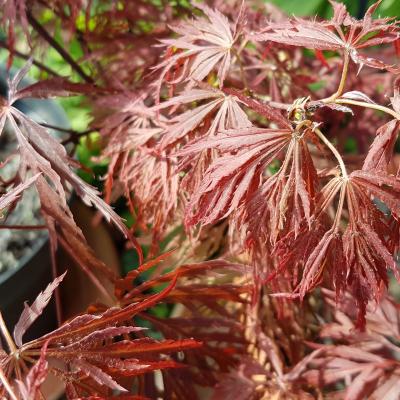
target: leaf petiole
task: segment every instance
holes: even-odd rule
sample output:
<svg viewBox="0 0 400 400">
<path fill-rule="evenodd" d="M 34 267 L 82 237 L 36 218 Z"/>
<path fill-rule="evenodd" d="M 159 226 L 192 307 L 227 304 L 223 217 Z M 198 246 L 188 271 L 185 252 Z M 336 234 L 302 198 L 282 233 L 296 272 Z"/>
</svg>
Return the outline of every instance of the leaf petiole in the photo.
<svg viewBox="0 0 400 400">
<path fill-rule="evenodd" d="M 0 381 L 3 385 L 6 390 L 10 396 L 11 399 L 14 400 L 18 400 L 18 399 L 13 390 L 5 374 L 4 373 L 2 368 L 0 368 Z"/>
<path fill-rule="evenodd" d="M 336 101 L 337 98 L 341 96 L 344 90 L 345 85 L 347 77 L 349 64 L 350 57 L 349 56 L 349 51 L 345 50 L 343 63 L 343 67 L 341 77 L 337 91 L 326 99 L 322 99 L 321 101 L 325 103 L 330 103 Z"/>
<path fill-rule="evenodd" d="M 1 312 L 0 313 L 0 331 L 3 335 L 3 336 L 6 341 L 8 346 L 11 353 L 13 353 L 18 350 L 6 325 Z"/>
<path fill-rule="evenodd" d="M 346 168 L 343 160 L 340 154 L 330 141 L 326 138 L 322 132 L 316 127 L 315 126 L 314 131 L 316 134 L 331 151 L 337 160 L 339 164 L 342 175 L 345 180 L 347 180 L 348 176 Z"/>
<path fill-rule="evenodd" d="M 341 99 L 336 99 L 334 102 L 338 104 L 345 104 L 358 106 L 366 108 L 374 109 L 388 114 L 394 117 L 395 119 L 400 120 L 400 114 L 388 107 L 382 106 L 378 104 L 369 103 L 365 102 L 348 99 L 347 99 L 339 98 Z"/>
</svg>

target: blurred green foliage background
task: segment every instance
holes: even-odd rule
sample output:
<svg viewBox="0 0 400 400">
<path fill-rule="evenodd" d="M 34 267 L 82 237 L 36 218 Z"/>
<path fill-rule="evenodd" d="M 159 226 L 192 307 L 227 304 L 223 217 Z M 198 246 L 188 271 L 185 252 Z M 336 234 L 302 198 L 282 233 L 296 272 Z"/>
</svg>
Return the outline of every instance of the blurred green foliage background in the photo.
<svg viewBox="0 0 400 400">
<path fill-rule="evenodd" d="M 278 6 L 290 15 L 303 16 L 313 16 L 317 15 L 321 17 L 328 18 L 332 16 L 332 9 L 328 1 L 329 0 L 268 0 L 264 2 L 270 2 Z M 346 4 L 348 11 L 354 16 L 360 18 L 364 15 L 366 9 L 376 1 L 374 0 L 342 0 L 338 1 Z M 377 14 L 381 16 L 394 17 L 400 17 L 400 0 L 383 0 L 378 10 Z"/>
</svg>

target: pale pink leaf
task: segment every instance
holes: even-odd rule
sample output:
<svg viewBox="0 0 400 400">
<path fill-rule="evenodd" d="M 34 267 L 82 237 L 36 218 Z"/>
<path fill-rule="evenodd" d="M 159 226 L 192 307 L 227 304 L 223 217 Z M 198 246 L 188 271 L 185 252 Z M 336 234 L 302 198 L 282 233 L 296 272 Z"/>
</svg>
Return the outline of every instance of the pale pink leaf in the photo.
<svg viewBox="0 0 400 400">
<path fill-rule="evenodd" d="M 22 338 L 25 333 L 33 323 L 42 313 L 44 309 L 48 304 L 51 298 L 53 293 L 62 281 L 66 274 L 66 271 L 63 274 L 56 278 L 47 287 L 44 291 L 40 293 L 30 307 L 25 302 L 25 307 L 19 319 L 14 328 L 14 338 L 15 342 L 18 347 L 22 346 Z"/>
<path fill-rule="evenodd" d="M 46 342 L 43 346 L 40 353 L 40 358 L 36 363 L 30 370 L 23 382 L 17 380 L 17 384 L 21 395 L 23 400 L 34 400 L 38 398 L 41 385 L 43 384 L 48 374 L 48 369 L 49 365 L 46 359 L 46 354 L 48 342 Z"/>
<path fill-rule="evenodd" d="M 365 102 L 373 104 L 375 104 L 375 102 L 369 98 L 366 94 L 356 90 L 354 91 L 347 92 L 341 95 L 341 98 Z"/>
<path fill-rule="evenodd" d="M 116 382 L 111 376 L 106 373 L 100 368 L 83 360 L 78 358 L 78 359 L 74 360 L 72 364 L 80 371 L 85 375 L 90 377 L 95 380 L 98 384 L 106 386 L 113 390 L 117 390 L 123 392 L 127 392 L 127 390 Z"/>
</svg>

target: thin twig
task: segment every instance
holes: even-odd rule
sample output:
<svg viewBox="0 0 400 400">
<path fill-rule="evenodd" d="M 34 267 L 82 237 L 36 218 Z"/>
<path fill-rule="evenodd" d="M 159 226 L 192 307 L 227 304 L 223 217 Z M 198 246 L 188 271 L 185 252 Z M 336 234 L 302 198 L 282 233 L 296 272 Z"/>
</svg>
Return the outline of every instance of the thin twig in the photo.
<svg viewBox="0 0 400 400">
<path fill-rule="evenodd" d="M 0 229 L 15 230 L 43 230 L 47 229 L 47 226 L 43 225 L 0 225 Z"/>
<path fill-rule="evenodd" d="M 96 127 L 80 132 L 77 131 L 72 129 L 60 127 L 58 126 L 42 122 L 40 125 L 48 129 L 56 130 L 57 131 L 70 134 L 71 136 L 63 141 L 62 144 L 66 144 L 75 141 L 75 138 L 78 139 L 91 133 L 95 132 L 99 130 L 100 129 Z"/>
<path fill-rule="evenodd" d="M 60 75 L 56 72 L 42 63 L 34 59 L 32 59 L 32 64 L 39 68 L 40 69 L 55 77 L 60 77 Z M 17 50 L 13 49 L 13 53 L 18 57 L 22 59 L 27 60 L 31 59 L 31 55 L 25 54 Z M 10 51 L 8 44 L 4 41 L 0 39 L 0 47 L 9 51 Z"/>
<path fill-rule="evenodd" d="M 56 253 L 57 249 L 57 245 L 56 241 L 51 234 L 49 235 L 50 251 L 51 264 L 52 274 L 52 279 L 54 280 L 58 276 L 57 267 Z M 63 317 L 61 299 L 60 288 L 57 286 L 55 290 L 55 297 L 54 295 L 56 310 L 56 314 L 58 328 L 59 327 L 61 326 Z"/>
<path fill-rule="evenodd" d="M 72 129 L 64 128 L 50 124 L 46 123 L 40 123 L 40 125 L 48 129 L 50 129 L 69 134 L 70 136 L 62 141 L 61 142 L 62 145 L 65 146 L 71 143 L 75 145 L 79 143 L 79 141 L 81 138 L 86 136 L 99 130 L 100 129 L 95 127 L 81 132 L 76 131 Z"/>
<path fill-rule="evenodd" d="M 77 144 L 79 143 L 79 141 L 81 138 L 90 134 L 97 131 L 96 129 L 92 129 L 82 132 L 76 132 L 76 134 L 68 138 L 61 142 L 61 144 L 65 146 L 66 145 L 70 143 Z"/>
<path fill-rule="evenodd" d="M 62 46 L 48 33 L 38 21 L 34 18 L 32 14 L 28 10 L 27 17 L 29 22 L 35 31 L 53 47 L 63 58 L 71 67 L 82 79 L 88 83 L 93 83 L 93 79 L 87 75 L 78 63 L 72 58 L 68 52 L 64 50 Z"/>
</svg>

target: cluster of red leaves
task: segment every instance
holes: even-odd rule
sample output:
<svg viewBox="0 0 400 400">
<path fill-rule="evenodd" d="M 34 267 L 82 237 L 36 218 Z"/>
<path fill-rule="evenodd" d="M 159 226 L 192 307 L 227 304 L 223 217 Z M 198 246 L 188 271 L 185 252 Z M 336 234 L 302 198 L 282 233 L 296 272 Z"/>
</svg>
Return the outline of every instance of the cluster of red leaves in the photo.
<svg viewBox="0 0 400 400">
<path fill-rule="evenodd" d="M 334 317 L 334 321 L 324 325 L 320 333 L 323 344 L 309 344 L 315 350 L 291 372 L 289 379 L 304 380 L 310 385 L 325 387 L 332 397 L 356 400 L 367 398 L 396 399 L 400 391 L 399 381 L 400 367 L 399 359 L 400 317 L 399 305 L 389 296 L 384 297 L 377 308 L 368 306 L 366 314 L 366 331 L 354 334 L 356 328 L 354 322 L 356 316 L 350 295 L 345 296 L 339 307 L 335 302 L 334 292 L 324 290 L 326 304 L 330 306 Z M 339 389 L 339 382 L 345 382 L 345 389 Z"/>
<path fill-rule="evenodd" d="M 395 24 L 391 24 L 392 20 L 388 18 L 382 18 L 374 19 L 373 15 L 382 1 L 375 2 L 366 12 L 364 17 L 361 21 L 357 20 L 349 15 L 344 4 L 333 1 L 331 1 L 334 13 L 332 19 L 328 21 L 312 21 L 296 18 L 285 23 L 270 24 L 260 32 L 253 37 L 258 41 L 269 41 L 319 50 L 331 50 L 336 51 L 345 50 L 352 59 L 360 68 L 365 65 L 375 68 L 388 70 L 392 72 L 399 72 L 398 69 L 381 61 L 363 54 L 360 54 L 360 50 L 374 46 L 393 42 L 398 40 L 398 31 Z"/>
<path fill-rule="evenodd" d="M 144 158 L 151 157 L 150 169 L 156 165 L 154 157 L 159 159 L 160 170 L 167 170 L 162 177 L 163 184 L 152 185 L 168 204 L 163 215 L 152 212 L 168 224 L 171 219 L 171 211 L 182 209 L 187 230 L 196 227 L 206 229 L 221 220 L 228 218 L 233 242 L 252 251 L 254 263 L 262 264 L 272 256 L 273 263 L 264 272 L 278 279 L 296 271 L 293 281 L 293 294 L 302 298 L 323 280 L 325 269 L 333 276 L 332 282 L 338 294 L 349 287 L 358 303 L 360 327 L 368 300 L 377 299 L 382 286 L 387 284 L 387 270 L 392 269 L 397 276 L 393 255 L 397 248 L 395 233 L 398 229 L 397 201 L 400 187 L 397 178 L 389 174 L 397 126 L 397 119 L 379 128 L 376 139 L 365 156 L 365 161 L 352 166 L 352 173 L 347 171 L 339 153 L 333 148 L 333 155 L 340 160 L 340 171 L 323 161 L 316 152 L 323 144 L 332 147 L 319 129 L 318 113 L 327 108 L 333 110 L 337 119 L 343 113 L 354 113 L 348 105 L 377 105 L 369 96 L 359 90 L 344 92 L 347 76 L 354 72 L 353 63 L 359 66 L 357 74 L 363 65 L 393 72 L 398 72 L 388 64 L 359 53 L 360 49 L 396 41 L 399 33 L 397 25 L 391 19 L 372 19 L 379 2 L 370 7 L 362 21 L 355 20 L 347 12 L 343 4 L 332 2 L 335 16 L 329 21 L 295 20 L 272 22 L 261 28 L 245 27 L 242 7 L 236 20 L 231 23 L 217 11 L 201 6 L 205 16 L 175 27 L 178 38 L 161 40 L 168 47 L 164 60 L 154 70 L 161 70 L 154 94 L 143 92 L 147 103 L 155 102 L 153 124 L 160 128 L 143 147 L 149 156 L 131 150 L 131 157 L 140 169 L 145 165 Z M 296 63 L 297 52 L 291 46 L 303 46 L 311 49 L 335 51 L 343 55 L 343 71 L 336 94 L 310 101 L 307 81 L 294 93 L 275 86 L 275 93 L 280 91 L 280 97 L 269 95 L 261 85 L 253 85 L 261 67 L 255 59 L 263 56 L 248 41 L 279 43 L 282 47 L 280 56 Z M 138 203 L 149 198 L 141 195 L 149 180 L 145 169 L 138 180 L 124 164 L 120 164 L 119 175 L 130 175 L 135 182 L 132 192 L 139 196 Z M 391 210 L 388 216 L 374 205 L 379 200 Z M 164 85 L 167 89 L 165 102 L 158 99 Z M 159 198 L 154 196 L 145 203 L 154 209 L 153 199 Z M 136 131 L 146 140 L 146 132 Z M 271 99 L 267 104 L 262 98 L 267 96 Z M 129 139 L 134 149 L 138 143 Z M 157 221 L 156 229 L 165 227 Z M 388 111 L 397 117 L 395 108 Z M 276 71 L 281 67 L 278 63 L 273 65 Z M 179 194 L 171 201 L 172 193 Z M 130 130 L 124 129 L 126 138 Z"/>
<path fill-rule="evenodd" d="M 48 129 L 29 118 L 14 106 L 17 101 L 26 98 L 45 98 L 83 94 L 98 97 L 99 110 L 102 102 L 108 106 L 111 98 L 118 107 L 123 101 L 126 114 L 107 118 L 107 123 L 116 124 L 109 129 L 114 135 L 116 129 L 131 111 L 145 110 L 121 127 L 124 134 L 126 127 L 132 124 L 132 134 L 129 139 L 137 138 L 137 147 L 144 145 L 160 132 L 159 124 L 151 124 L 156 112 L 149 110 L 139 98 L 131 102 L 128 95 L 107 97 L 113 91 L 110 85 L 103 88 L 91 83 L 79 65 L 74 63 L 70 65 L 86 83 L 74 83 L 58 75 L 20 89 L 20 82 L 32 64 L 38 65 L 38 61 L 32 60 L 9 83 L 8 98 L 1 101 L 0 118 L 1 129 L 12 129 L 18 144 L 17 151 L 9 157 L 20 157 L 19 171 L 11 181 L 1 183 L 6 194 L 1 197 L 0 203 L 5 219 L 17 203 L 23 190 L 30 186 L 35 186 L 41 203 L 41 213 L 49 231 L 52 253 L 60 243 L 115 306 L 96 304 L 90 307 L 87 314 L 78 315 L 43 337 L 24 343 L 22 339 L 26 331 L 42 313 L 64 276 L 55 279 L 37 298 L 31 306 L 26 305 L 12 337 L 3 322 L 0 327 L 7 346 L 1 350 L 0 379 L 1 396 L 17 399 L 42 399 L 41 386 L 49 374 L 64 382 L 68 398 L 115 398 L 138 399 L 163 397 L 196 399 L 197 387 L 215 385 L 218 373 L 228 371 L 234 364 L 235 355 L 244 352 L 246 341 L 239 323 L 241 310 L 228 310 L 220 303 L 245 302 L 251 287 L 246 284 L 217 283 L 225 276 L 241 276 L 244 272 L 243 266 L 218 260 L 190 265 L 185 265 L 170 272 L 157 268 L 146 282 L 138 286 L 134 278 L 156 266 L 162 260 L 158 259 L 142 264 L 141 249 L 119 216 L 99 196 L 97 190 L 83 181 L 73 170 L 80 166 L 67 152 L 62 143 L 51 135 Z M 94 254 L 74 220 L 67 201 L 71 188 L 86 204 L 95 206 L 108 221 L 113 222 L 134 245 L 139 255 L 140 267 L 123 278 L 116 276 Z M 114 154 L 119 154 L 126 149 L 127 174 L 123 193 L 127 194 L 136 189 L 130 175 L 143 173 L 147 166 L 137 167 L 141 157 L 132 160 L 129 154 L 131 143 L 116 134 Z M 179 304 L 186 311 L 184 316 L 163 320 L 146 311 L 160 302 Z M 163 168 L 158 178 L 149 175 L 149 184 L 139 195 L 154 202 L 162 199 L 158 192 L 168 179 Z M 148 321 L 164 340 L 154 340 L 140 327 L 135 324 L 134 318 Z M 17 14 L 25 20 L 30 15 L 31 26 L 41 34 L 43 30 L 21 1 L 23 13 Z M 71 3 L 68 18 L 72 20 L 83 10 L 83 4 Z M 147 8 L 143 3 L 144 9 L 127 6 L 133 13 L 130 17 L 134 22 Z M 159 229 L 157 222 L 163 220 L 149 210 L 144 215 Z M 109 294 L 103 285 L 103 279 L 109 279 L 115 286 L 115 293 Z M 8 24 L 16 23 L 16 16 L 7 12 L 1 15 Z M 111 22 L 112 18 L 103 10 L 97 17 L 101 21 Z M 62 16 L 65 12 L 64 5 L 55 3 L 51 5 Z M 170 200 L 177 196 L 177 188 L 171 193 Z M 112 148 L 103 155 L 112 157 Z M 154 371 L 163 371 L 161 375 L 150 375 Z M 111 60 L 109 74 L 115 66 Z M 97 21 L 96 28 L 100 29 L 101 23 Z M 189 370 L 185 367 L 190 364 L 194 368 Z M 16 50 L 10 45 L 10 54 Z M 102 35 L 111 33 L 105 29 Z M 9 3 L 10 10 L 16 5 Z"/>
<path fill-rule="evenodd" d="M 39 359 L 26 377 L 25 382 L 17 380 L 22 399 L 36 398 L 46 375 L 50 372 L 64 380 L 69 398 L 75 398 L 96 393 L 106 397 L 111 395 L 110 390 L 117 390 L 121 392 L 128 392 L 128 378 L 156 369 L 179 367 L 173 360 L 159 360 L 159 354 L 195 347 L 201 344 L 193 340 L 167 341 L 159 342 L 145 337 L 132 339 L 130 335 L 134 332 L 140 332 L 144 330 L 131 324 L 121 324 L 155 302 L 161 295 L 153 296 L 138 304 L 123 308 L 111 308 L 102 313 L 79 315 L 44 337 L 22 344 L 22 338 L 25 332 L 41 313 L 49 301 L 52 293 L 65 276 L 61 276 L 54 281 L 42 292 L 31 306 L 26 306 L 14 330 L 13 339 L 8 338 L 10 354 L 2 353 L 2 368 L 5 373 L 4 382 L 14 375 L 21 380 L 22 372 L 28 362 L 33 362 L 38 356 Z"/>
<path fill-rule="evenodd" d="M 226 372 L 234 365 L 234 355 L 245 352 L 246 341 L 241 326 L 237 324 L 241 310 L 230 311 L 220 306 L 219 302 L 245 302 L 241 295 L 249 292 L 251 288 L 248 284 L 236 285 L 204 282 L 204 277 L 223 276 L 240 276 L 246 271 L 244 266 L 219 260 L 182 266 L 167 274 L 161 269 L 141 285 L 134 286 L 134 279 L 159 263 L 164 256 L 143 264 L 123 278 L 118 279 L 115 284 L 115 306 L 110 308 L 101 304 L 95 304 L 89 308 L 88 313 L 75 316 L 53 331 L 37 339 L 24 343 L 23 336 L 47 306 L 54 291 L 64 278 L 65 274 L 57 278 L 42 292 L 30 306 L 26 305 L 15 327 L 12 338 L 1 319 L 1 328 L 9 351 L 0 350 L 1 384 L 1 395 L 23 400 L 41 398 L 40 387 L 49 373 L 64 382 L 68 398 L 75 399 L 95 395 L 101 398 L 123 398 L 142 399 L 170 396 L 181 399 L 196 398 L 196 386 L 214 385 L 218 374 Z M 155 317 L 146 311 L 160 302 L 180 304 L 187 310 L 184 317 L 177 317 L 166 320 Z M 150 322 L 155 329 L 169 339 L 157 340 L 146 334 L 146 330 L 135 323 L 134 317 L 139 317 Z M 142 386 L 141 379 L 144 375 L 161 369 L 163 376 L 163 389 L 157 382 L 156 374 L 152 380 L 147 374 L 146 385 Z M 200 314 L 200 308 L 207 308 L 210 315 Z M 126 396 L 133 389 L 139 396 Z M 195 291 L 199 292 L 197 296 L 191 295 Z"/>
<path fill-rule="evenodd" d="M 395 257 L 399 249 L 400 183 L 394 152 L 399 128 L 400 104 L 396 60 L 400 31 L 396 20 L 373 17 L 381 1 L 371 5 L 361 21 L 351 17 L 342 3 L 331 1 L 333 16 L 329 21 L 289 18 L 274 8 L 251 8 L 244 2 L 211 2 L 191 5 L 192 19 L 184 7 L 172 7 L 167 1 L 163 13 L 153 1 L 119 2 L 43 1 L 5 0 L 1 20 L 8 33 L 10 58 L 23 55 L 15 46 L 14 24 L 27 39 L 35 56 L 36 46 L 50 45 L 62 56 L 81 83 L 72 83 L 33 58 L 34 64 L 53 77 L 19 90 L 18 83 L 26 71 L 21 71 L 10 83 L 9 98 L 0 104 L 0 126 L 11 125 L 19 145 L 20 169 L 14 180 L 6 185 L 7 193 L 0 198 L 0 209 L 12 209 L 25 187 L 36 186 L 54 252 L 59 242 L 79 263 L 92 280 L 102 289 L 99 276 L 105 276 L 115 285 L 114 308 L 97 305 L 44 337 L 22 344 L 27 314 L 40 314 L 60 279 L 56 279 L 22 315 L 13 339 L 5 332 L 10 352 L 1 353 L 3 391 L 17 398 L 33 398 L 48 372 L 65 381 L 69 398 L 112 396 L 112 391 L 134 390 L 139 396 L 186 399 L 197 397 L 197 386 L 214 386 L 213 399 L 309 398 L 335 392 L 336 398 L 361 399 L 367 396 L 395 399 L 398 392 L 397 305 L 386 296 L 390 273 L 399 278 Z M 144 263 L 124 277 L 115 277 L 94 255 L 74 221 L 65 199 L 70 188 L 87 203 L 94 206 L 141 250 L 131 232 L 151 233 L 151 254 L 156 256 L 161 242 L 181 223 L 187 233 L 176 240 L 183 249 L 193 245 L 193 254 L 184 253 L 186 258 L 207 260 L 223 255 L 236 262 L 213 260 L 184 265 L 174 270 L 158 265 L 160 258 Z M 92 129 L 99 132 L 104 145 L 101 157 L 109 162 L 103 199 L 72 171 L 78 165 L 44 127 L 32 121 L 13 106 L 20 98 L 61 96 L 82 93 L 93 108 Z M 77 37 L 84 55 L 77 61 L 50 35 L 54 24 L 61 21 L 66 42 Z M 159 302 L 179 304 L 186 310 L 178 317 L 161 319 L 143 311 Z M 129 231 L 108 204 L 124 196 L 135 223 Z M 167 339 L 159 342 L 149 338 L 132 320 L 140 316 Z M 337 301 L 342 305 L 331 324 L 325 308 Z M 44 25 L 38 22 L 42 11 L 51 8 L 55 15 Z M 136 286 L 135 278 L 152 270 L 151 279 Z M 356 142 L 357 154 L 345 152 L 349 137 Z M 162 369 L 162 389 L 154 376 L 142 374 Z M 319 286 L 330 288 L 324 297 L 312 290 Z M 307 355 L 306 339 L 316 350 Z M 167 285 L 159 294 L 148 294 Z"/>
</svg>

